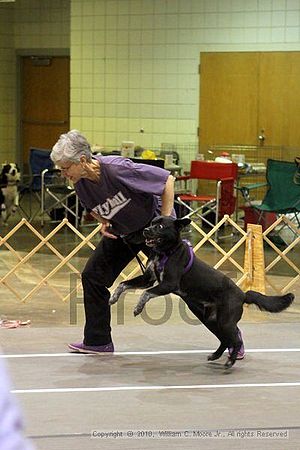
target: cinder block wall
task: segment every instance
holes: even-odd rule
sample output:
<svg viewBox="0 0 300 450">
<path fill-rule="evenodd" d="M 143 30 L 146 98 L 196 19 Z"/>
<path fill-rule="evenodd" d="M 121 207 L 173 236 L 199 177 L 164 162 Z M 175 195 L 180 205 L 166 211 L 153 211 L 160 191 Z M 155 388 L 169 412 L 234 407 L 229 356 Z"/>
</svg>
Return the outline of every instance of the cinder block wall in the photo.
<svg viewBox="0 0 300 450">
<path fill-rule="evenodd" d="M 0 3 L 0 117 L 0 164 L 7 160 L 16 161 L 16 137 L 17 133 L 16 108 L 16 79 L 17 61 L 16 50 L 53 49 L 70 48 L 70 0 L 16 0 L 16 3 Z"/>
<path fill-rule="evenodd" d="M 16 143 L 15 138 L 16 121 L 15 118 L 15 71 L 14 48 L 14 9 L 12 4 L 0 4 L 0 164 L 11 158 L 14 160 Z"/>
<path fill-rule="evenodd" d="M 18 0 L 11 4 L 0 4 L 0 163 L 15 154 L 16 136 L 16 104 L 15 91 L 16 49 L 57 48 L 71 48 L 71 127 L 81 129 L 93 143 L 111 148 L 119 146 L 122 140 L 132 140 L 146 148 L 159 147 L 163 141 L 178 144 L 182 153 L 182 162 L 186 164 L 196 153 L 199 101 L 199 81 L 198 67 L 200 60 L 200 51 L 277 51 L 300 50 L 300 0 Z"/>
</svg>

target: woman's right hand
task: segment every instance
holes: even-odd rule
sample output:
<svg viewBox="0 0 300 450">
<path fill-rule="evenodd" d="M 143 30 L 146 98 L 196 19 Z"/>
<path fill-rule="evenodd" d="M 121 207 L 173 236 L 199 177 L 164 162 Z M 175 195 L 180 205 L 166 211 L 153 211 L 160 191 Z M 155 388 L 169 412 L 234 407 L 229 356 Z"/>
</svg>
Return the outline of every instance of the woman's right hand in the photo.
<svg viewBox="0 0 300 450">
<path fill-rule="evenodd" d="M 109 237 L 107 238 L 117 239 L 117 236 L 109 232 L 111 225 L 109 221 L 103 218 L 99 215 L 93 211 L 90 212 L 90 213 L 98 222 L 102 224 L 102 226 L 100 230 L 100 233 L 104 236 Z"/>
<path fill-rule="evenodd" d="M 117 236 L 109 232 L 109 230 L 111 226 L 109 221 L 103 221 L 103 218 L 101 221 L 102 226 L 101 227 L 100 232 L 103 236 L 114 239 L 117 239 Z"/>
</svg>

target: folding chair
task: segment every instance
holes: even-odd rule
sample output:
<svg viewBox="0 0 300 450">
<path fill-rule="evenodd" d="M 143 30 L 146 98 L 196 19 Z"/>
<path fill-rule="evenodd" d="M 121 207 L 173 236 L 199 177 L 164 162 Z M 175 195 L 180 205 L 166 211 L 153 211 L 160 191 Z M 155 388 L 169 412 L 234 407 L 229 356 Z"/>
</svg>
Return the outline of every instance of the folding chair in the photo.
<svg viewBox="0 0 300 450">
<path fill-rule="evenodd" d="M 222 163 L 206 161 L 192 161 L 190 173 L 188 176 L 180 176 L 176 178 L 179 182 L 183 181 L 187 182 L 193 180 L 211 180 L 215 181 L 215 192 L 207 194 L 202 193 L 196 194 L 190 192 L 179 194 L 176 198 L 176 202 L 188 212 L 184 217 L 192 218 L 197 217 L 205 224 L 214 227 L 225 214 L 231 215 L 235 210 L 236 199 L 235 194 L 235 185 L 237 178 L 238 167 L 236 163 Z M 212 212 L 214 213 L 214 223 L 206 217 Z M 196 208 L 192 206 L 196 204 Z"/>
<path fill-rule="evenodd" d="M 54 221 L 62 220 L 66 215 L 70 222 L 74 224 L 77 229 L 82 212 L 82 208 L 80 208 L 78 198 L 74 189 L 70 186 L 65 178 L 61 176 L 61 169 L 52 168 L 50 169 L 44 169 L 41 174 L 41 226 L 43 226 L 45 221 L 45 213 Z"/>
<path fill-rule="evenodd" d="M 78 226 L 79 216 L 79 205 L 75 190 L 66 184 L 66 180 L 60 177 L 60 170 L 54 168 L 54 165 L 50 157 L 51 150 L 47 149 L 30 148 L 29 162 L 30 168 L 30 172 L 29 182 L 21 187 L 21 196 L 29 192 L 29 221 L 32 222 L 40 212 L 41 216 L 41 225 L 44 226 L 45 216 L 46 212 L 52 220 L 63 218 L 61 217 L 55 217 L 56 211 L 61 210 L 63 215 L 66 214 L 69 220 L 74 222 L 76 227 Z M 33 210 L 33 203 L 35 199 L 39 206 Z M 73 198 L 72 207 L 70 203 L 72 197 Z"/>
<path fill-rule="evenodd" d="M 292 214 L 294 218 L 294 221 L 298 228 L 300 228 L 300 185 L 295 184 L 294 179 L 296 168 L 294 162 L 269 159 L 267 162 L 267 169 L 266 173 L 267 185 L 268 185 L 266 194 L 261 204 L 252 206 L 259 214 L 258 223 L 263 223 L 264 219 L 264 213 L 268 212 L 280 215 Z M 293 234 L 293 230 L 290 227 L 290 230 Z"/>
<path fill-rule="evenodd" d="M 26 182 L 21 183 L 19 190 L 20 192 L 20 207 L 31 223 L 40 211 L 41 193 L 41 172 L 45 169 L 53 169 L 53 163 L 50 157 L 51 150 L 47 149 L 37 148 L 30 148 L 29 153 L 29 168 L 30 172 L 27 178 Z M 28 195 L 29 197 L 29 209 L 28 211 L 24 205 L 24 198 Z M 34 210 L 34 201 L 38 204 Z"/>
</svg>

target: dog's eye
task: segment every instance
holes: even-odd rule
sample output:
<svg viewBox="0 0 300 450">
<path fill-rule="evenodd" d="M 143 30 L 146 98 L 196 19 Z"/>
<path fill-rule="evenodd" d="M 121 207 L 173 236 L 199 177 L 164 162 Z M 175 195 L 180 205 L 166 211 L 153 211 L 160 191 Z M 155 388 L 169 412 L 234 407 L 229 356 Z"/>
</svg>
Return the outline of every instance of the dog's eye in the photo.
<svg viewBox="0 0 300 450">
<path fill-rule="evenodd" d="M 158 229 L 163 229 L 165 227 L 161 224 L 160 223 L 158 227 L 160 228 Z"/>
</svg>

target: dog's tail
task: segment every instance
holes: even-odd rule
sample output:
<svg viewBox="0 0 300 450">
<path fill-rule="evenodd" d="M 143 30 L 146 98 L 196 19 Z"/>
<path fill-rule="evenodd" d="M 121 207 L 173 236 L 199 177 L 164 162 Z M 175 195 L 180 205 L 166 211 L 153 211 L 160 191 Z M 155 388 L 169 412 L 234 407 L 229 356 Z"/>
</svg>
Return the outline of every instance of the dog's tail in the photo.
<svg viewBox="0 0 300 450">
<path fill-rule="evenodd" d="M 264 310 L 273 313 L 281 312 L 290 306 L 294 299 L 294 294 L 290 293 L 284 295 L 278 296 L 267 296 L 262 294 L 258 292 L 249 290 L 245 294 L 245 303 L 250 304 L 255 304 L 260 310 Z"/>
</svg>

